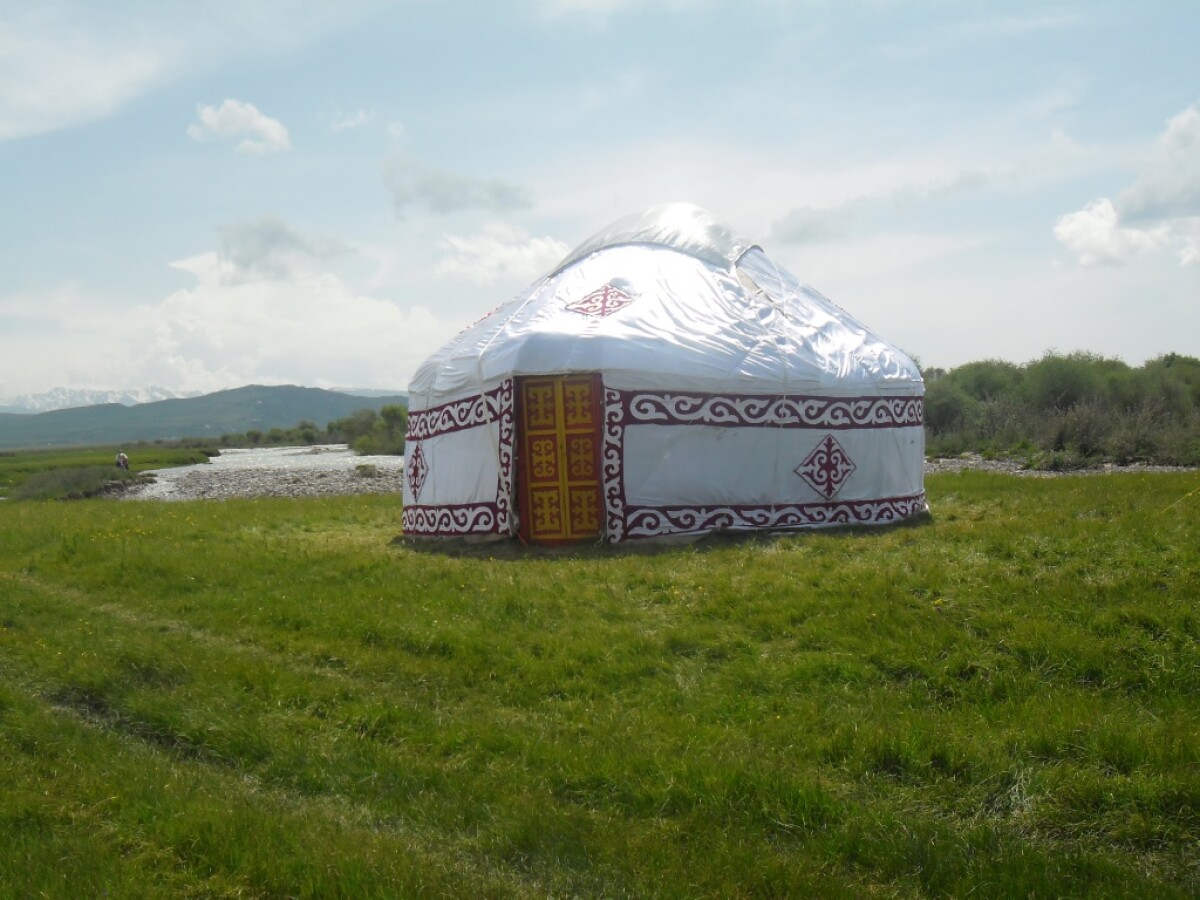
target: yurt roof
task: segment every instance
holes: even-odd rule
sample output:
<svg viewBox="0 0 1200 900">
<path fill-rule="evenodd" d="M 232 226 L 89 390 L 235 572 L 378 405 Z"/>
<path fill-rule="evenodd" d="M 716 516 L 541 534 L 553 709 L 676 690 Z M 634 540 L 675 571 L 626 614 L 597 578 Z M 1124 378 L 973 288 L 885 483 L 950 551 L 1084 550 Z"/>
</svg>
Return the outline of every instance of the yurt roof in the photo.
<svg viewBox="0 0 1200 900">
<path fill-rule="evenodd" d="M 604 372 L 605 383 L 613 387 L 774 393 L 909 394 L 922 392 L 920 372 L 907 356 L 836 305 L 778 266 L 759 248 L 697 206 L 669 203 L 620 220 L 582 243 L 551 272 L 453 338 L 422 365 L 409 383 L 413 408 L 423 408 L 515 376 L 593 372 Z"/>
</svg>

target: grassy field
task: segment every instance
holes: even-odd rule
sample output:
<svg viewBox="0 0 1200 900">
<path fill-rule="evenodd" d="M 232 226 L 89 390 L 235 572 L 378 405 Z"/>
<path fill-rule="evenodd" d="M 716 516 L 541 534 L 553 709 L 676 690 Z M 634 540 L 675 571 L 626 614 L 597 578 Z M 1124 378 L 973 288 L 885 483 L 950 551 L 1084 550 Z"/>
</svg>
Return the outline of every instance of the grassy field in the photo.
<svg viewBox="0 0 1200 900">
<path fill-rule="evenodd" d="M 48 499 L 75 494 L 86 495 L 93 493 L 107 481 L 133 477 L 145 470 L 206 462 L 208 454 L 195 448 L 171 448 L 148 445 L 126 447 L 131 468 L 125 473 L 115 467 L 116 447 L 77 448 L 40 451 L 0 451 L 0 499 L 9 498 Z"/>
<path fill-rule="evenodd" d="M 647 553 L 600 551 L 532 555 L 484 549 L 456 555 L 394 545 L 400 510 L 392 497 L 173 503 L 7 503 L 0 505 L 0 896 L 452 896 L 1191 897 L 1200 889 L 1200 474 L 1118 475 L 1035 480 L 966 472 L 928 478 L 933 518 L 914 527 L 708 543 Z"/>
</svg>

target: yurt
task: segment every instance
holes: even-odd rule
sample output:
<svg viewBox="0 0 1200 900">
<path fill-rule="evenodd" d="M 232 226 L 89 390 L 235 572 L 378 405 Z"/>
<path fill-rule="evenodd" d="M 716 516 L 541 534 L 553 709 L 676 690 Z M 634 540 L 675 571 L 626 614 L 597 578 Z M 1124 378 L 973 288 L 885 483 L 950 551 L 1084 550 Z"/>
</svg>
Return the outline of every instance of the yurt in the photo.
<svg viewBox="0 0 1200 900">
<path fill-rule="evenodd" d="M 433 538 L 515 538 L 534 543 L 612 542 L 736 531 L 805 529 L 837 525 L 893 523 L 923 513 L 923 381 L 914 361 L 701 209 L 687 204 L 669 204 L 620 220 L 583 243 L 547 275 L 458 334 L 420 366 L 411 380 L 402 524 L 406 535 Z"/>
</svg>

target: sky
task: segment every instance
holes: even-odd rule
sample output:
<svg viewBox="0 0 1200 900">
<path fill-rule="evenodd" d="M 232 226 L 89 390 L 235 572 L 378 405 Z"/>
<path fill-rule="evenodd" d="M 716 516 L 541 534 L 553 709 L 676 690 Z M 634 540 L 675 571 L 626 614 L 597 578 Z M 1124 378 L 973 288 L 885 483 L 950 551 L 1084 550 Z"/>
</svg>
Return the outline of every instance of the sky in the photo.
<svg viewBox="0 0 1200 900">
<path fill-rule="evenodd" d="M 1088 351 L 1135 365 L 1168 352 L 1200 355 L 1200 4 L 1190 0 L 1022 2 L 927 0 L 356 0 L 0 1 L 0 398 L 64 387 L 209 392 L 250 383 L 403 390 L 418 364 L 455 333 L 550 270 L 574 247 L 618 218 L 667 201 L 695 202 L 926 367 L 948 368 L 985 358 L 1024 363 L 1050 352 Z"/>
</svg>

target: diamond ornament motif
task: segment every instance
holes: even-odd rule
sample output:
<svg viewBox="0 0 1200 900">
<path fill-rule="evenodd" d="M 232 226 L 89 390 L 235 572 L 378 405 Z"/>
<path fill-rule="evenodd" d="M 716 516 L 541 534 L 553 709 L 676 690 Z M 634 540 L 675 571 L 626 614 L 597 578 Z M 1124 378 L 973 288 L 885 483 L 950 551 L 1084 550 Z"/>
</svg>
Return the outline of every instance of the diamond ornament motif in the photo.
<svg viewBox="0 0 1200 900">
<path fill-rule="evenodd" d="M 419 500 L 420 494 L 428 472 L 428 466 L 421 448 L 421 444 L 417 443 L 414 447 L 408 463 L 408 474 L 410 487 L 415 500 Z"/>
<path fill-rule="evenodd" d="M 857 468 L 844 449 L 831 435 L 826 435 L 798 467 L 792 471 L 802 478 L 820 494 L 828 500 L 833 498 Z"/>
<path fill-rule="evenodd" d="M 609 283 L 566 305 L 566 309 L 579 314 L 603 318 L 621 310 L 635 301 L 636 297 L 610 283 Z"/>
</svg>

